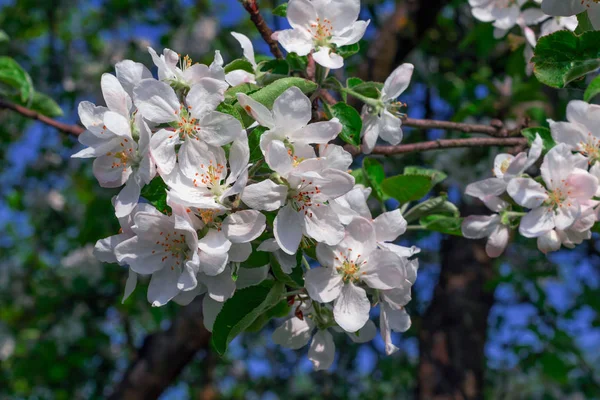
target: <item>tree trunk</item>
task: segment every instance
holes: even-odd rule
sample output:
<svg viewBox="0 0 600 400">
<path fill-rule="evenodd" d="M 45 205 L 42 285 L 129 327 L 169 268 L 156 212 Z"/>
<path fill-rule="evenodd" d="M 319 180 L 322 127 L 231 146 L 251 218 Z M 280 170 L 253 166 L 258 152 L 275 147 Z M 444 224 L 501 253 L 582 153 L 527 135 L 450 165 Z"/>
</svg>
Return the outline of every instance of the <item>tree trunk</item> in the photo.
<svg viewBox="0 0 600 400">
<path fill-rule="evenodd" d="M 442 261 L 440 277 L 435 289 L 432 303 L 424 315 L 419 336 L 420 352 L 418 394 L 418 399 L 483 399 L 485 361 L 484 348 L 486 339 L 488 315 L 494 300 L 493 290 L 485 290 L 486 283 L 493 279 L 495 274 L 491 260 L 485 253 L 485 242 L 469 240 L 461 237 L 451 236 L 442 241 Z"/>
</svg>

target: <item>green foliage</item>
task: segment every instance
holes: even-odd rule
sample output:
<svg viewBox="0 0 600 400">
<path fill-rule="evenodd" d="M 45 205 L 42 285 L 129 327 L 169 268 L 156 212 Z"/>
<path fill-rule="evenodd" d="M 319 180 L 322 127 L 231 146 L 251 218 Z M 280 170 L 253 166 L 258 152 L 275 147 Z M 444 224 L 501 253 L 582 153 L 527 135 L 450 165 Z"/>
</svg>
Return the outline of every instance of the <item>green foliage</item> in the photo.
<svg viewBox="0 0 600 400">
<path fill-rule="evenodd" d="M 385 194 L 381 186 L 385 178 L 385 174 L 383 166 L 379 161 L 373 158 L 366 157 L 363 159 L 362 170 L 362 175 L 366 182 L 368 187 L 369 186 L 373 189 L 373 193 L 379 201 L 384 200 Z"/>
<path fill-rule="evenodd" d="M 0 44 L 8 42 L 10 39 L 10 38 L 5 31 L 0 29 Z"/>
<path fill-rule="evenodd" d="M 387 195 L 397 200 L 402 203 L 419 200 L 428 193 L 432 186 L 432 181 L 429 176 L 419 175 L 399 175 L 384 179 L 381 185 L 383 192 Z"/>
<path fill-rule="evenodd" d="M 420 219 L 420 225 L 424 227 L 425 229 L 442 233 L 447 234 L 458 236 L 462 236 L 461 226 L 462 222 L 462 218 L 454 217 L 449 217 L 445 215 L 434 215 L 426 216 Z"/>
<path fill-rule="evenodd" d="M 224 66 L 225 73 L 228 73 L 237 70 L 243 70 L 250 73 L 254 73 L 254 68 L 252 64 L 247 60 L 245 59 L 237 59 Z"/>
<path fill-rule="evenodd" d="M 360 135 L 362 128 L 362 120 L 359 113 L 354 108 L 343 102 L 340 102 L 329 108 L 330 113 L 332 117 L 338 118 L 343 127 L 339 137 L 347 143 L 356 147 L 360 147 Z"/>
<path fill-rule="evenodd" d="M 33 83 L 28 73 L 13 59 L 9 57 L 3 56 L 0 59 L 0 87 L 0 94 L 18 99 L 20 103 L 24 104 L 30 101 L 34 93 Z"/>
<path fill-rule="evenodd" d="M 251 254 L 247 260 L 243 262 L 241 266 L 245 268 L 259 268 L 264 266 L 270 263 L 270 253 L 257 250 L 257 246 L 253 245 Z"/>
<path fill-rule="evenodd" d="M 273 15 L 285 18 L 287 15 L 287 9 L 288 5 L 287 3 L 283 3 L 276 7 L 272 10 Z"/>
<path fill-rule="evenodd" d="M 550 129 L 542 127 L 534 127 L 532 128 L 527 128 L 522 130 L 521 133 L 527 140 L 529 145 L 531 145 L 535 139 L 537 134 L 539 134 L 542 140 L 543 144 L 543 151 L 544 153 L 548 151 L 557 144 L 552 137 Z"/>
<path fill-rule="evenodd" d="M 288 53 L 286 57 L 286 61 L 287 61 L 291 69 L 291 70 L 304 72 L 306 69 L 308 62 L 307 56 L 299 56 L 295 53 Z"/>
<path fill-rule="evenodd" d="M 167 186 L 164 182 L 160 176 L 156 176 L 149 184 L 143 187 L 141 192 L 141 196 L 145 199 L 151 204 L 159 211 L 164 213 L 172 211 L 168 205 L 166 200 L 167 198 Z"/>
<path fill-rule="evenodd" d="M 416 166 L 408 166 L 404 168 L 404 175 L 419 175 L 428 176 L 431 180 L 431 185 L 434 186 L 443 181 L 448 177 L 444 172 L 433 169 L 424 168 Z"/>
<path fill-rule="evenodd" d="M 376 82 L 364 82 L 358 78 L 351 78 L 347 80 L 347 87 L 346 91 L 351 95 L 356 96 L 354 97 L 362 96 L 373 99 L 379 99 L 381 96 L 381 92 L 383 88 L 383 84 Z"/>
<path fill-rule="evenodd" d="M 260 283 L 260 284 L 236 291 L 233 297 L 226 301 L 214 322 L 212 340 L 212 344 L 215 349 L 220 355 L 224 355 L 227 350 L 228 344 L 238 335 L 246 329 L 262 314 L 272 308 L 280 302 L 285 290 L 285 285 L 280 282 L 275 282 L 267 280 Z"/>
<path fill-rule="evenodd" d="M 536 47 L 533 59 L 535 76 L 544 84 L 557 88 L 562 88 L 571 82 L 599 68 L 600 64 L 600 31 L 588 31 L 579 36 L 569 31 L 560 31 L 540 38 Z"/>
<path fill-rule="evenodd" d="M 288 75 L 290 67 L 287 61 L 283 60 L 275 59 L 259 63 L 258 70 L 263 73 L 267 73 L 279 75 Z"/>
<path fill-rule="evenodd" d="M 355 44 L 338 47 L 336 51 L 338 54 L 344 58 L 347 58 L 353 55 L 358 53 L 360 51 L 360 47 L 359 43 L 355 43 Z"/>
<path fill-rule="evenodd" d="M 46 95 L 42 93 L 36 91 L 33 96 L 30 106 L 31 109 L 49 117 L 58 117 L 63 115 L 63 112 L 61 108 L 53 99 Z"/>
<path fill-rule="evenodd" d="M 594 28 L 589 18 L 588 13 L 587 11 L 584 12 L 577 15 L 578 25 L 575 31 L 576 35 L 580 35 L 585 32 L 594 30 Z"/>
<path fill-rule="evenodd" d="M 235 118 L 242 124 L 244 123 L 242 116 L 237 108 L 232 105 L 226 103 L 222 103 L 217 107 L 216 111 L 233 116 Z"/>
<path fill-rule="evenodd" d="M 304 281 L 302 267 L 302 252 L 298 251 L 296 255 L 296 265 L 288 276 L 281 268 L 281 266 L 272 253 L 270 259 L 273 274 L 278 281 L 282 282 L 286 285 L 293 288 L 300 288 L 304 287 Z"/>
<path fill-rule="evenodd" d="M 587 88 L 584 93 L 584 101 L 589 102 L 597 95 L 600 94 L 600 75 L 597 75 L 591 82 Z"/>
<path fill-rule="evenodd" d="M 262 156 L 262 151 L 260 147 L 260 137 L 269 129 L 265 127 L 259 126 L 251 130 L 248 136 L 248 141 L 250 152 L 250 157 L 249 162 L 253 164 L 257 162 L 262 159 L 263 155 Z"/>
<path fill-rule="evenodd" d="M 447 196 L 443 195 L 443 196 L 434 197 L 426 200 L 423 202 L 416 205 L 403 215 L 408 223 L 419 219 L 422 217 L 433 214 L 444 215 L 454 217 L 460 216 L 460 212 L 455 205 L 447 200 Z"/>
</svg>

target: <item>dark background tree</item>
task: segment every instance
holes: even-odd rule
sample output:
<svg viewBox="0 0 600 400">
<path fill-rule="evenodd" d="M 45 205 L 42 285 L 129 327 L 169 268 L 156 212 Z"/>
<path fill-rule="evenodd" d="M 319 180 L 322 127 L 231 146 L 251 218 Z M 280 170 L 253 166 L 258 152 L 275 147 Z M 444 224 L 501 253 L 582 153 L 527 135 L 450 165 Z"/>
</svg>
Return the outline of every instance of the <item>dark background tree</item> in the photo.
<svg viewBox="0 0 600 400">
<path fill-rule="evenodd" d="M 201 308 L 197 301 L 184 308 L 172 304 L 154 309 L 146 302 L 143 283 L 124 304 L 120 303 L 127 271 L 116 265 L 99 264 L 90 254 L 94 242 L 119 230 L 109 200 L 116 192 L 99 188 L 91 172 L 91 164 L 68 159 L 78 145 L 72 137 L 4 108 L 0 116 L 0 398 L 86 399 L 101 398 L 298 398 L 536 398 L 599 397 L 600 359 L 596 350 L 600 344 L 599 255 L 594 240 L 574 251 L 561 251 L 547 258 L 519 239 L 499 261 L 488 260 L 479 242 L 413 231 L 401 238 L 422 248 L 421 266 L 409 308 L 414 327 L 396 338 L 402 350 L 392 357 L 384 357 L 381 340 L 358 346 L 337 337 L 338 358 L 331 372 L 312 372 L 305 353 L 276 348 L 269 338 L 273 325 L 258 333 L 247 333 L 235 341 L 224 359 L 212 352 L 201 322 Z M 65 114 L 43 107 L 67 124 L 76 123 L 78 101 L 99 99 L 99 76 L 125 57 L 152 65 L 145 46 L 171 47 L 200 61 L 210 61 L 214 49 L 221 49 L 227 62 L 240 56 L 242 50 L 229 34 L 232 29 L 250 35 L 260 53 L 270 53 L 240 2 L 116 0 L 43 2 L 16 0 L 0 3 L 0 52 L 17 60 L 31 76 L 35 90 L 52 97 Z M 417 68 L 409 93 L 400 99 L 408 103 L 410 116 L 457 121 L 467 120 L 540 121 L 546 117 L 561 118 L 567 99 L 580 94 L 569 88 L 548 97 L 534 78 L 527 78 L 519 39 L 494 40 L 491 25 L 474 21 L 466 2 L 433 0 L 389 1 L 363 1 L 363 18 L 372 18 L 372 26 L 361 45 L 361 54 L 350 59 L 349 71 L 369 79 L 382 80 L 401 62 L 412 62 Z M 457 149 L 395 156 L 385 165 L 393 174 L 408 165 L 428 164 L 450 174 L 444 187 L 453 202 L 460 204 L 465 184 L 486 175 L 495 149 Z M 404 143 L 465 136 L 462 132 L 406 128 Z M 285 26 L 286 21 L 269 13 L 277 2 L 260 1 L 261 14 L 274 30 Z M 509 76 L 513 82 L 509 91 L 499 83 Z M 475 205 L 469 203 L 463 206 L 468 215 Z"/>
</svg>

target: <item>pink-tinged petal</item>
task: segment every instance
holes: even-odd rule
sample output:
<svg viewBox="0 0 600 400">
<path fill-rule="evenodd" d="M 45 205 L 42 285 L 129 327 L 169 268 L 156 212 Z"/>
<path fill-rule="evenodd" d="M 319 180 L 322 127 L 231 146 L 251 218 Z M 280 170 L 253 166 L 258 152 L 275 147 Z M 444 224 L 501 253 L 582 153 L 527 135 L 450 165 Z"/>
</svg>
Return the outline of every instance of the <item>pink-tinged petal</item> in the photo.
<svg viewBox="0 0 600 400">
<path fill-rule="evenodd" d="M 174 170 L 177 160 L 175 149 L 175 147 L 180 141 L 178 136 L 174 132 L 162 129 L 152 136 L 150 140 L 150 153 L 161 175 L 165 175 L 169 174 Z"/>
<path fill-rule="evenodd" d="M 286 132 L 294 132 L 306 126 L 312 117 L 311 103 L 308 97 L 297 87 L 291 87 L 276 98 L 273 107 L 273 113 L 276 126 Z"/>
<path fill-rule="evenodd" d="M 567 199 L 561 206 L 556 209 L 555 222 L 556 229 L 561 230 L 565 230 L 571 227 L 579 217 L 581 215 L 581 211 L 579 203 L 576 199 Z"/>
<path fill-rule="evenodd" d="M 509 235 L 509 230 L 507 226 L 501 225 L 496 225 L 495 229 L 491 233 L 486 244 L 486 252 L 489 257 L 494 258 L 499 257 L 504 251 L 508 243 Z"/>
<path fill-rule="evenodd" d="M 597 177 L 591 174 L 586 170 L 575 168 L 568 177 L 565 184 L 567 191 L 568 198 L 575 198 L 581 201 L 590 199 L 595 195 L 598 190 L 598 181 Z"/>
<path fill-rule="evenodd" d="M 488 237 L 491 233 L 500 223 L 500 216 L 496 214 L 488 216 L 476 215 L 467 216 L 463 221 L 461 227 L 463 236 L 470 239 L 478 239 Z"/>
<path fill-rule="evenodd" d="M 310 297 L 314 300 L 323 303 L 328 303 L 337 299 L 341 292 L 343 285 L 342 276 L 333 269 L 324 267 L 317 267 L 309 270 L 305 276 L 305 286 Z"/>
<path fill-rule="evenodd" d="M 529 238 L 538 237 L 549 231 L 555 227 L 554 216 L 554 211 L 550 208 L 543 206 L 534 209 L 522 218 L 519 227 L 519 233 L 524 236 Z"/>
<path fill-rule="evenodd" d="M 273 332 L 272 337 L 273 342 L 281 346 L 295 350 L 297 350 L 307 345 L 312 336 L 312 332 L 314 329 L 314 325 L 310 319 L 306 318 L 302 319 L 302 320 L 296 317 L 292 317 L 286 321 Z"/>
<path fill-rule="evenodd" d="M 274 233 L 275 238 L 281 249 L 288 254 L 294 254 L 296 253 L 302 237 L 302 217 L 299 212 L 293 209 L 291 205 L 288 204 L 279 211 L 273 223 Z"/>
<path fill-rule="evenodd" d="M 177 119 L 177 114 L 179 111 L 180 103 L 178 98 L 174 91 L 167 83 L 154 80 L 155 79 L 143 79 L 134 90 L 134 99 L 136 105 L 144 117 L 148 120 L 157 123 L 166 123 L 171 122 Z"/>
<path fill-rule="evenodd" d="M 515 178 L 510 181 L 507 187 L 507 193 L 520 205 L 532 209 L 541 205 L 548 197 L 546 190 L 542 185 L 530 178 Z"/>
<path fill-rule="evenodd" d="M 278 185 L 269 179 L 255 184 L 249 185 L 245 188 L 242 194 L 242 201 L 249 207 L 256 210 L 273 211 L 282 207 L 285 202 L 288 190 L 286 186 L 282 185 Z"/>
<path fill-rule="evenodd" d="M 383 101 L 394 100 L 408 88 L 415 66 L 409 63 L 404 63 L 395 69 L 385 81 L 383 89 Z"/>
<path fill-rule="evenodd" d="M 344 59 L 339 55 L 335 53 L 331 52 L 330 48 L 322 46 L 318 51 L 313 53 L 313 58 L 315 62 L 322 66 L 326 68 L 333 69 L 338 69 L 343 67 L 344 63 Z"/>
<path fill-rule="evenodd" d="M 561 241 L 559 235 L 556 230 L 551 230 L 546 233 L 542 235 L 537 238 L 537 245 L 539 250 L 545 254 L 555 251 L 559 250 L 561 246 Z"/>
<path fill-rule="evenodd" d="M 326 330 L 319 330 L 315 335 L 310 345 L 308 353 L 308 359 L 312 362 L 314 370 L 326 370 L 330 368 L 335 358 L 335 344 L 332 335 Z"/>
<path fill-rule="evenodd" d="M 355 332 L 362 328 L 369 319 L 369 314 L 371 306 L 364 289 L 358 287 L 351 283 L 343 284 L 343 288 L 334 303 L 334 318 L 337 324 L 343 329 L 348 332 Z"/>
<path fill-rule="evenodd" d="M 481 198 L 488 196 L 498 196 L 502 194 L 506 191 L 506 187 L 507 183 L 503 179 L 499 178 L 490 178 L 469 184 L 466 188 L 465 193 L 470 196 Z"/>
<path fill-rule="evenodd" d="M 377 242 L 384 242 L 393 241 L 406 231 L 407 223 L 399 209 L 392 211 L 383 213 L 373 220 L 375 228 Z"/>
<path fill-rule="evenodd" d="M 244 70 L 235 70 L 226 74 L 225 79 L 227 83 L 233 87 L 246 83 L 250 83 L 255 84 L 256 82 L 256 78 L 255 74 L 248 72 Z"/>
<path fill-rule="evenodd" d="M 258 211 L 252 210 L 242 210 L 228 216 L 223 222 L 222 229 L 228 239 L 234 243 L 247 243 L 259 237 L 266 228 L 266 217 Z"/>
<path fill-rule="evenodd" d="M 244 110 L 254 119 L 261 125 L 270 128 L 274 128 L 275 124 L 272 113 L 265 106 L 253 99 L 249 96 L 243 93 L 238 93 L 237 96 L 238 101 Z"/>
<path fill-rule="evenodd" d="M 106 73 L 102 75 L 101 82 L 101 87 L 106 104 L 110 110 L 124 116 L 129 116 L 129 113 L 132 106 L 132 101 L 128 93 L 124 90 L 116 76 Z"/>
</svg>

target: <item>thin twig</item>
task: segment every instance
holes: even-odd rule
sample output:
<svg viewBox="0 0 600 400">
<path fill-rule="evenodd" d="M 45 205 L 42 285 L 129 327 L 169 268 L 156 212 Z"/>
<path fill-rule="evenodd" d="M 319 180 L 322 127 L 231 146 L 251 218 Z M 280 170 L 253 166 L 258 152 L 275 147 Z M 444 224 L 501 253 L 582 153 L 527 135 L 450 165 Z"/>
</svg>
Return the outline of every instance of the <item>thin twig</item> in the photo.
<svg viewBox="0 0 600 400">
<path fill-rule="evenodd" d="M 283 59 L 284 57 L 276 41 L 272 37 L 273 32 L 267 24 L 261 14 L 256 0 L 241 0 L 244 7 L 248 12 L 252 21 L 255 25 L 258 30 L 265 41 L 269 46 L 271 53 L 278 59 Z"/>
<path fill-rule="evenodd" d="M 28 118 L 40 121 L 59 130 L 72 135 L 78 136 L 85 131 L 85 128 L 79 125 L 74 124 L 70 124 L 64 123 L 43 115 L 37 112 L 22 106 L 0 99 L 0 109 L 9 109 L 18 113 Z"/>
<path fill-rule="evenodd" d="M 503 146 L 512 146 L 523 145 L 527 143 L 527 139 L 521 137 L 519 138 L 478 138 L 456 139 L 443 139 L 432 141 L 392 146 L 376 146 L 373 150 L 371 154 L 388 155 L 392 155 L 449 148 L 470 147 Z M 346 144 L 345 149 L 353 155 L 357 155 L 361 153 L 356 147 Z"/>
<path fill-rule="evenodd" d="M 420 119 L 407 118 L 403 120 L 402 125 L 407 126 L 428 129 L 433 129 L 454 130 L 466 133 L 477 133 L 486 134 L 490 136 L 501 138 L 509 137 L 519 133 L 523 128 L 527 126 L 529 121 L 526 120 L 519 123 L 517 127 L 513 129 L 507 129 L 502 121 L 496 119 L 491 121 L 489 125 L 481 124 L 457 123 L 459 122 Z"/>
</svg>

